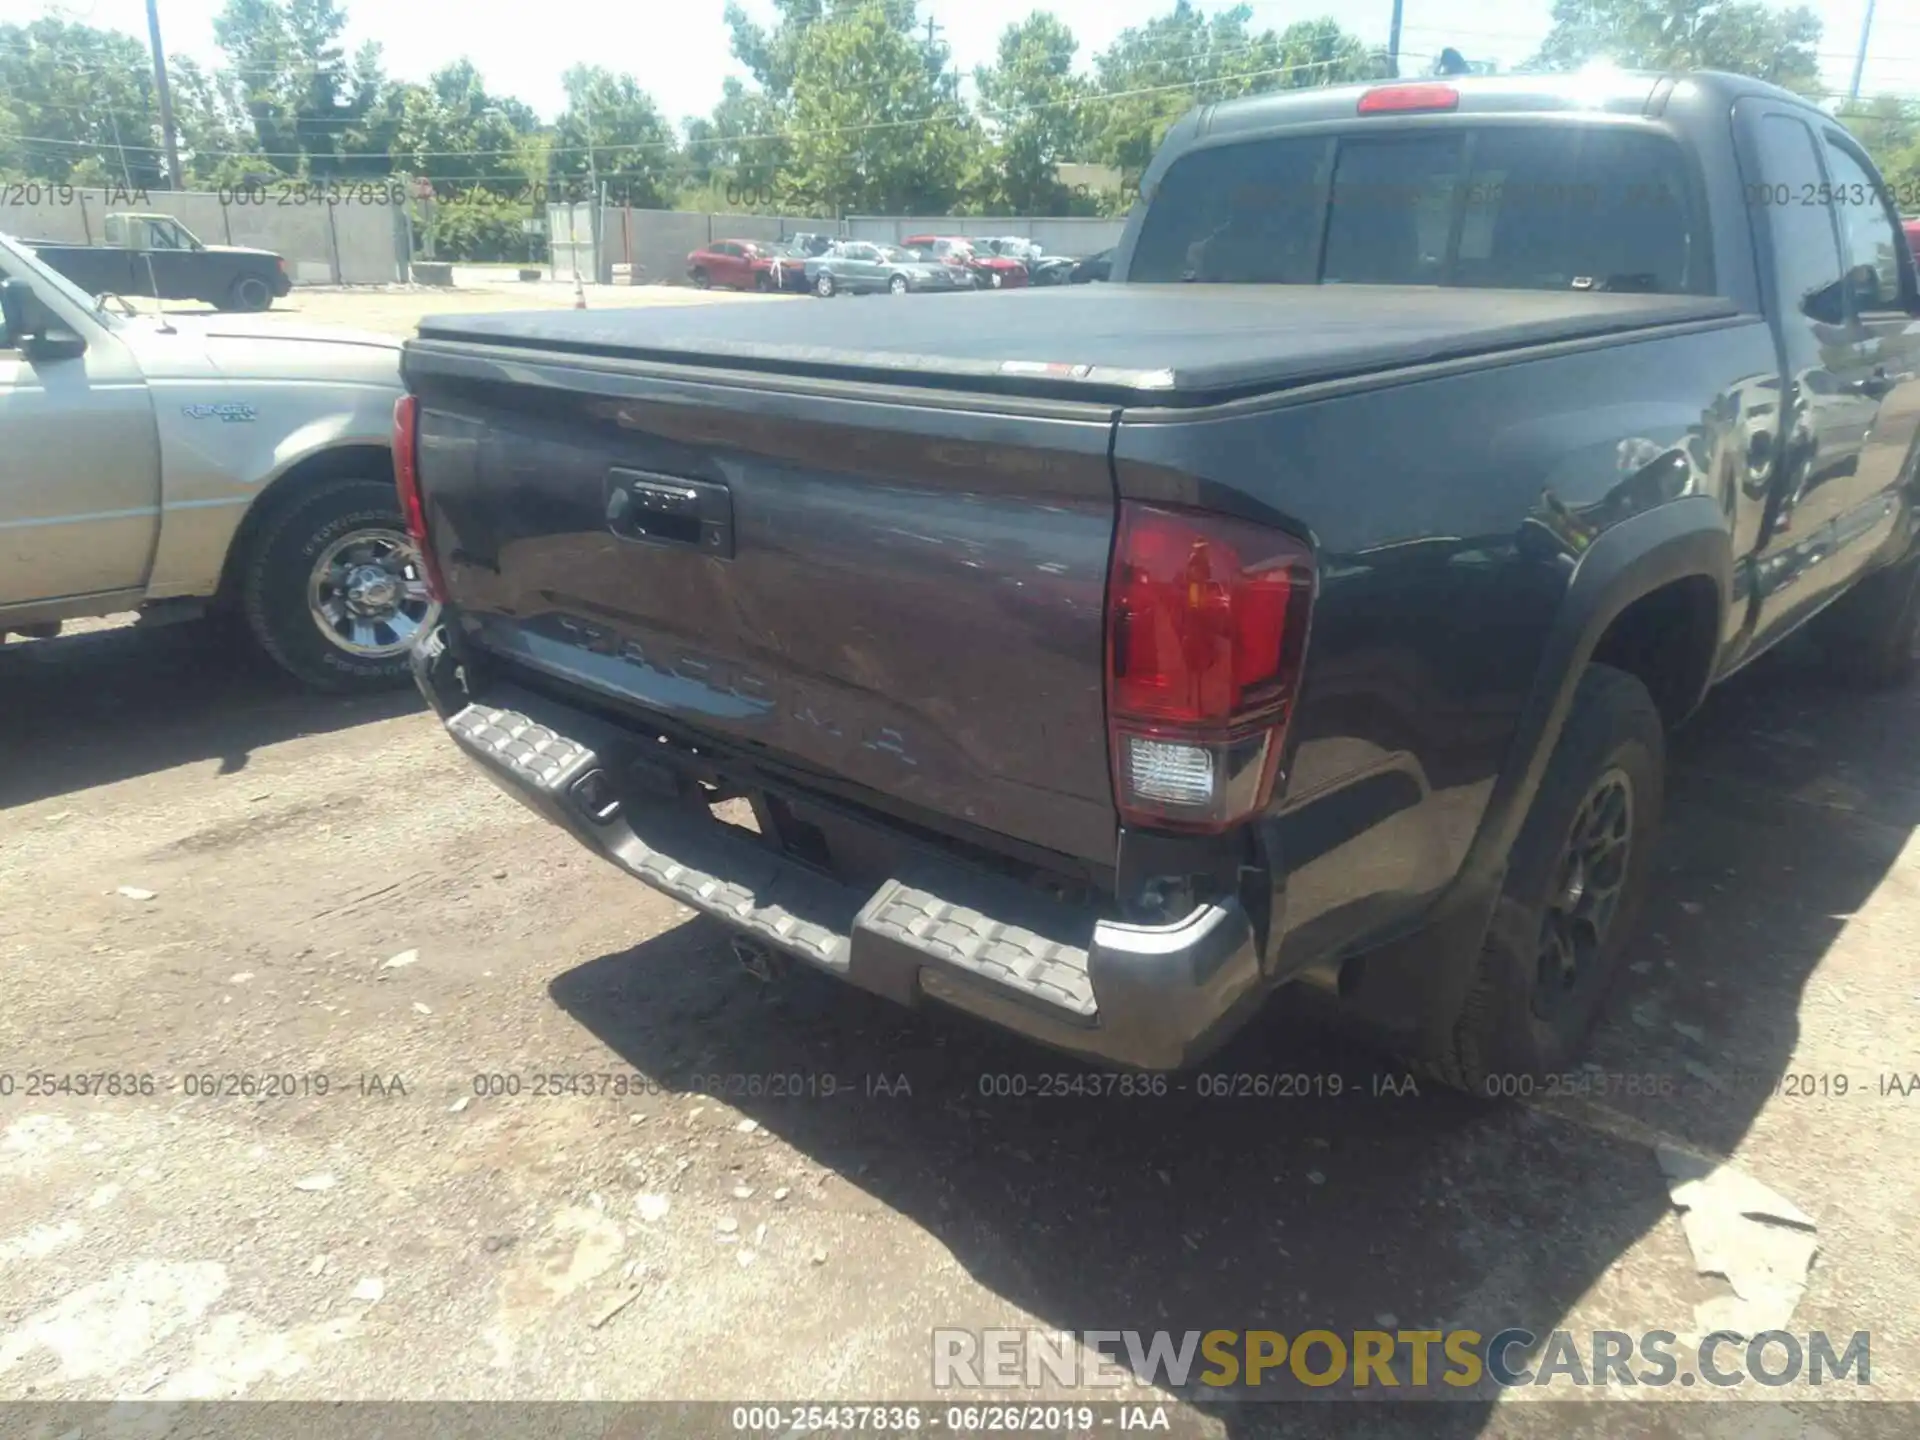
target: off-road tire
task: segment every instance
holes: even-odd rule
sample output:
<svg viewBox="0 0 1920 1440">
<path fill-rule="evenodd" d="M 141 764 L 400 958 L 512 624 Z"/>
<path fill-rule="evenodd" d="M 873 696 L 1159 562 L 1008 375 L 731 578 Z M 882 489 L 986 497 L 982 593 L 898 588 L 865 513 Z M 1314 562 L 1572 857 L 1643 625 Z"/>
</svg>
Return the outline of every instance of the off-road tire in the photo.
<svg viewBox="0 0 1920 1440">
<path fill-rule="evenodd" d="M 1630 674 L 1596 663 L 1583 674 L 1561 735 L 1511 853 L 1507 876 L 1480 949 L 1475 976 L 1458 1016 L 1432 1052 L 1412 1057 L 1434 1079 L 1477 1096 L 1495 1098 L 1522 1090 L 1527 1080 L 1565 1071 L 1580 1051 L 1617 971 L 1644 894 L 1662 806 L 1664 779 L 1664 732 L 1658 711 L 1644 684 Z M 1558 891 L 1570 831 L 1592 792 L 1613 771 L 1627 777 L 1631 803 L 1624 876 L 1617 903 L 1590 963 L 1549 1020 L 1536 1013 L 1534 999 L 1541 986 L 1541 948 L 1549 903 Z"/>
<path fill-rule="evenodd" d="M 357 529 L 378 527 L 406 533 L 394 484 L 389 480 L 347 478 L 326 481 L 309 488 L 267 519 L 243 560 L 239 580 L 240 606 L 253 636 L 271 659 L 305 685 L 334 693 L 373 692 L 409 683 L 410 673 L 406 653 L 375 660 L 354 655 L 326 640 L 309 610 L 307 588 L 316 560 L 334 539 Z"/>
<path fill-rule="evenodd" d="M 1916 670 L 1915 645 L 1920 623 L 1920 559 L 1910 559 L 1865 577 L 1812 621 L 1808 628 L 1809 637 L 1820 647 L 1829 670 L 1843 682 L 1867 688 L 1890 688 L 1910 681 Z"/>
</svg>

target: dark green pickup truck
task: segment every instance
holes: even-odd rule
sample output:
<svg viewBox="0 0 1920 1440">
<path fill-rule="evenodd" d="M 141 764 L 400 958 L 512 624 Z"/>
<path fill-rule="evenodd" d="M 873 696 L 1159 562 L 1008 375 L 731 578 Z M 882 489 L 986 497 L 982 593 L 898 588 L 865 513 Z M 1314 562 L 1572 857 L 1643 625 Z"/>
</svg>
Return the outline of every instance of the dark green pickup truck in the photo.
<svg viewBox="0 0 1920 1440">
<path fill-rule="evenodd" d="M 267 250 L 204 244 L 175 218 L 162 214 L 116 213 L 106 217 L 103 245 L 28 242 L 45 263 L 89 292 L 203 301 L 225 311 L 264 311 L 292 288 L 283 257 Z"/>
</svg>

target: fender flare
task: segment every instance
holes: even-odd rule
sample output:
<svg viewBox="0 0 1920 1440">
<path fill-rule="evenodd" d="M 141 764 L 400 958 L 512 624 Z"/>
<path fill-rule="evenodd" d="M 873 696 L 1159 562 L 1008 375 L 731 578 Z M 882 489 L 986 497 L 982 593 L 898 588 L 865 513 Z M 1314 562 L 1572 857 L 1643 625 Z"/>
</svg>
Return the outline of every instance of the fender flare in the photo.
<svg viewBox="0 0 1920 1440">
<path fill-rule="evenodd" d="M 1729 600 L 1733 571 L 1731 538 L 1720 502 L 1703 493 L 1680 498 L 1617 523 L 1602 534 L 1581 557 L 1573 571 L 1518 722 L 1512 744 L 1455 885 L 1500 884 L 1507 859 L 1564 726 L 1580 677 L 1609 625 L 1635 601 L 1674 581 L 1703 576 L 1713 582 L 1721 615 Z"/>
</svg>

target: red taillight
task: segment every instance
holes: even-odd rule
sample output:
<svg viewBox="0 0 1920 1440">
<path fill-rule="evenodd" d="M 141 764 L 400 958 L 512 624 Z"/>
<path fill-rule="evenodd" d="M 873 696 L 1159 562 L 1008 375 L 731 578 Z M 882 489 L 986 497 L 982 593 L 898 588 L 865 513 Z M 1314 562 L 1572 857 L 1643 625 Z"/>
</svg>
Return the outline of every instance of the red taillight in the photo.
<svg viewBox="0 0 1920 1440">
<path fill-rule="evenodd" d="M 405 394 L 396 401 L 393 419 L 393 451 L 397 492 L 410 539 L 421 557 L 422 575 L 430 595 L 436 602 L 445 601 L 445 587 L 429 541 L 423 497 L 419 485 L 417 458 L 418 399 Z"/>
<path fill-rule="evenodd" d="M 1361 96 L 1357 108 L 1359 114 L 1398 113 L 1428 111 L 1455 111 L 1459 106 L 1459 93 L 1453 86 L 1433 83 L 1414 83 L 1377 87 L 1369 90 Z"/>
<path fill-rule="evenodd" d="M 1187 830 L 1222 831 L 1264 808 L 1271 795 L 1302 658 L 1314 583 L 1311 551 L 1291 535 L 1242 520 L 1123 501 L 1108 592 L 1108 716 L 1116 801 L 1128 823 Z"/>
</svg>

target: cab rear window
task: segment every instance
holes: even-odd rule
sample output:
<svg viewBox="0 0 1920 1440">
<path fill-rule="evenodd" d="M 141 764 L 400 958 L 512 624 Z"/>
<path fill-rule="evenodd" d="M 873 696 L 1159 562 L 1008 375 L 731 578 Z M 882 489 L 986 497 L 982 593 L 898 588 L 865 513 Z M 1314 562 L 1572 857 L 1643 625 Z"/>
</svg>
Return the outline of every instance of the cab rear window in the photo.
<svg viewBox="0 0 1920 1440">
<path fill-rule="evenodd" d="M 1445 285 L 1477 288 L 1578 289 L 1648 293 L 1712 293 L 1705 229 L 1678 145 L 1662 135 L 1596 125 L 1503 125 L 1402 130 L 1390 135 L 1299 136 L 1218 146 L 1189 153 L 1171 165 L 1148 209 L 1127 278 L 1137 282 Z"/>
</svg>

